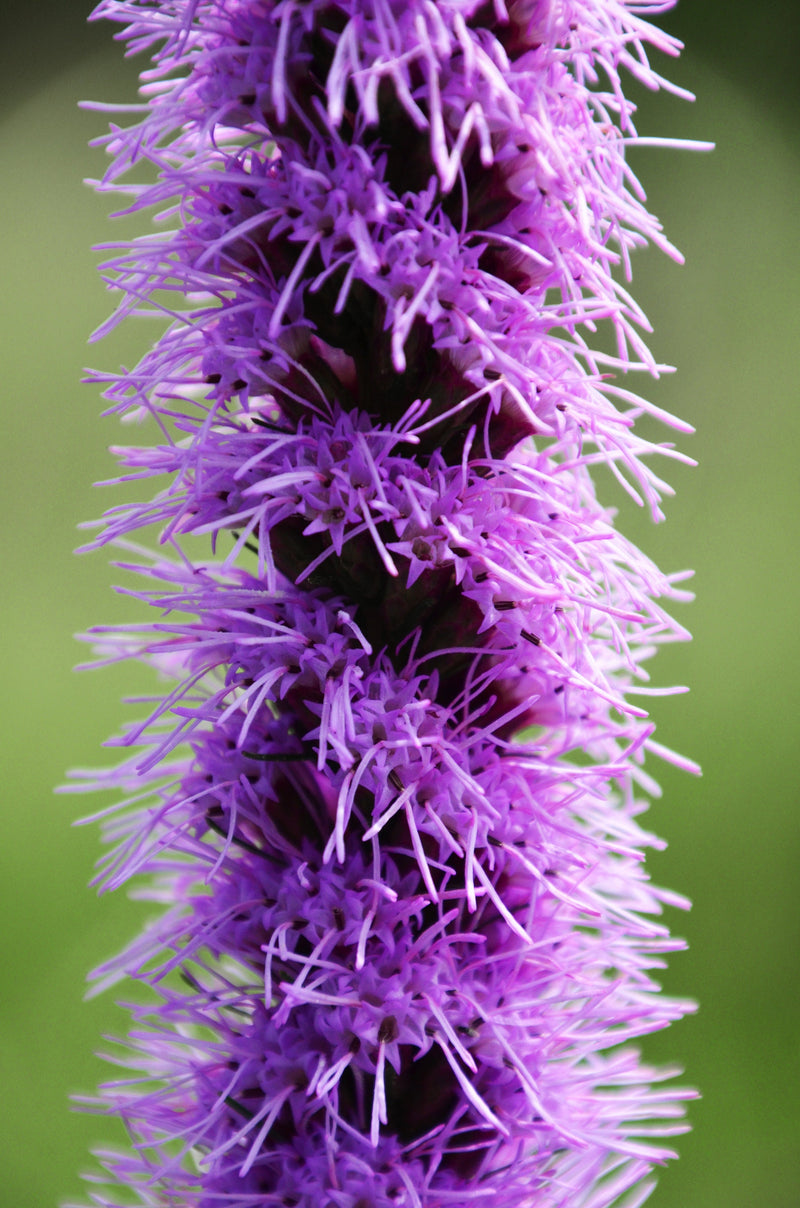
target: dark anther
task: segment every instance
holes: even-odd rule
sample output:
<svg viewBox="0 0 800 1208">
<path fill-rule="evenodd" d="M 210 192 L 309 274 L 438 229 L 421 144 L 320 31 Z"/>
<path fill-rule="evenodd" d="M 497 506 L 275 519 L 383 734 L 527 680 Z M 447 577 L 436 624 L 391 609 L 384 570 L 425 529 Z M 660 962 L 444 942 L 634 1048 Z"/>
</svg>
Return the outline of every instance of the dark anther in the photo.
<svg viewBox="0 0 800 1208">
<path fill-rule="evenodd" d="M 255 198 L 256 194 L 254 190 L 248 187 L 242 187 L 240 190 L 240 194 L 245 197 L 251 198 Z"/>
<path fill-rule="evenodd" d="M 228 1095 L 225 1098 L 225 1103 L 246 1119 L 252 1119 L 254 1114 L 253 1112 L 242 1104 L 232 1096 Z"/>
<path fill-rule="evenodd" d="M 566 410 L 566 404 L 562 403 L 557 403 L 555 408 L 561 412 L 565 412 Z"/>
<path fill-rule="evenodd" d="M 243 849 L 248 851 L 265 859 L 270 859 L 270 856 L 264 851 L 249 841 L 235 834 L 231 839 L 232 842 Z M 227 840 L 229 839 L 228 830 L 222 826 L 213 818 L 208 813 L 206 816 L 206 823 L 209 828 L 216 833 Z"/>
<path fill-rule="evenodd" d="M 343 909 L 338 906 L 334 906 L 332 912 L 335 925 L 338 931 L 342 932 L 345 928 L 345 917 Z"/>
<path fill-rule="evenodd" d="M 478 573 L 474 577 L 476 583 L 481 583 L 486 581 L 490 577 L 487 571 L 483 571 Z"/>
<path fill-rule="evenodd" d="M 451 546 L 451 552 L 456 556 L 461 557 L 465 557 L 469 556 L 469 552 L 466 548 L 458 546 Z"/>
<path fill-rule="evenodd" d="M 483 373 L 484 378 L 488 381 L 494 381 L 499 380 L 502 376 L 501 372 L 488 368 L 484 368 Z"/>
<path fill-rule="evenodd" d="M 351 1040 L 348 1050 L 350 1054 L 355 1055 L 360 1051 L 361 1046 L 361 1042 L 359 1037 L 354 1035 Z"/>
<path fill-rule="evenodd" d="M 212 373 L 205 376 L 205 380 L 207 384 L 216 384 L 220 382 L 221 378 L 221 373 Z"/>
<path fill-rule="evenodd" d="M 517 606 L 517 603 L 513 601 L 500 600 L 495 602 L 494 606 L 496 610 L 501 612 L 514 610 Z"/>
<path fill-rule="evenodd" d="M 204 993 L 203 988 L 194 976 L 187 970 L 183 967 L 180 967 L 178 971 L 180 979 L 191 988 L 197 992 Z"/>
<path fill-rule="evenodd" d="M 561 694 L 564 690 L 564 684 L 558 684 L 554 689 L 554 694 Z"/>
<path fill-rule="evenodd" d="M 535 646 L 540 646 L 541 639 L 535 634 L 524 629 L 520 631 L 523 638 L 527 641 Z"/>
<path fill-rule="evenodd" d="M 250 759 L 263 762 L 276 762 L 305 761 L 314 758 L 312 751 L 287 753 L 280 752 L 276 753 L 261 753 L 242 749 L 242 755 Z"/>
<path fill-rule="evenodd" d="M 248 549 L 252 553 L 259 554 L 259 548 L 253 543 L 249 541 L 244 541 L 244 548 Z M 237 530 L 233 529 L 232 528 L 231 533 L 235 540 L 239 541 L 240 534 Z"/>
<path fill-rule="evenodd" d="M 233 382 L 232 387 L 236 391 L 244 389 L 247 385 L 247 383 L 244 379 L 238 378 Z"/>
<path fill-rule="evenodd" d="M 400 792 L 402 792 L 405 786 L 396 769 L 392 768 L 388 774 L 388 781 Z"/>
<path fill-rule="evenodd" d="M 378 1042 L 386 1044 L 390 1043 L 397 1039 L 399 1032 L 397 1021 L 394 1015 L 388 1015 L 382 1021 L 378 1030 Z"/>
<path fill-rule="evenodd" d="M 239 100 L 242 105 L 251 106 L 256 102 L 256 93 L 247 93 L 239 96 Z"/>
<path fill-rule="evenodd" d="M 221 203 L 218 208 L 220 213 L 224 216 L 230 215 L 233 211 L 232 207 L 225 203 Z"/>
<path fill-rule="evenodd" d="M 548 518 L 553 521 L 557 520 L 559 517 L 559 512 L 548 512 Z"/>
<path fill-rule="evenodd" d="M 415 557 L 422 561 L 427 561 L 431 560 L 433 551 L 431 545 L 421 537 L 416 537 L 412 544 L 412 552 Z"/>
</svg>

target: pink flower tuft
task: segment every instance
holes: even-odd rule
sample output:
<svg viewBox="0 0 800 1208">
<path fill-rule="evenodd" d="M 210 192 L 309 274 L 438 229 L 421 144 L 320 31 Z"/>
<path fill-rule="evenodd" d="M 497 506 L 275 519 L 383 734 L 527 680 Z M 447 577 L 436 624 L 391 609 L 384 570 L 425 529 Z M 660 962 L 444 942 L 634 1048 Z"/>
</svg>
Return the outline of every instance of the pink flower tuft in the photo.
<svg viewBox="0 0 800 1208">
<path fill-rule="evenodd" d="M 653 784 L 644 757 L 665 754 L 639 701 L 651 691 L 644 664 L 660 643 L 687 637 L 660 604 L 684 593 L 618 533 L 594 492 L 593 467 L 604 466 L 658 518 L 664 485 L 645 458 L 682 455 L 637 435 L 633 423 L 646 412 L 688 431 L 622 384 L 628 370 L 659 371 L 640 334 L 647 322 L 626 288 L 631 251 L 650 242 L 677 256 L 646 207 L 625 152 L 638 139 L 622 75 L 661 87 L 644 46 L 674 55 L 679 46 L 645 19 L 663 0 L 103 0 L 94 15 L 118 22 L 130 53 L 148 51 L 138 124 L 104 138 L 114 160 L 99 188 L 133 195 L 132 209 L 159 211 L 158 233 L 109 249 L 104 272 L 122 297 L 114 319 L 155 309 L 170 319 L 166 333 L 132 372 L 96 375 L 119 416 L 155 425 L 157 443 L 117 450 L 124 478 L 155 479 L 154 499 L 111 509 L 94 543 L 119 547 L 152 619 L 133 628 L 93 630 L 102 660 L 144 658 L 172 682 L 149 716 L 115 740 L 127 758 L 93 785 L 123 789 L 124 802 L 104 817 L 111 846 L 97 879 L 113 889 L 138 876 L 165 913 L 97 976 L 100 987 L 128 976 L 151 987 L 120 1060 L 126 1075 L 104 1087 L 99 1105 L 124 1119 L 135 1142 L 129 1152 L 102 1154 L 109 1182 L 92 1193 L 96 1203 L 297 1208 L 633 1208 L 645 1200 L 691 1092 L 673 1088 L 628 1045 L 692 1008 L 661 993 L 652 973 L 678 947 L 659 916 L 683 900 L 649 884 L 642 853 L 658 841 L 638 824 Z M 131 535 L 156 524 L 164 556 L 134 546 Z M 613 355 L 593 347 L 599 324 L 616 337 Z M 150 184 L 126 184 L 128 171 L 144 162 Z"/>
</svg>

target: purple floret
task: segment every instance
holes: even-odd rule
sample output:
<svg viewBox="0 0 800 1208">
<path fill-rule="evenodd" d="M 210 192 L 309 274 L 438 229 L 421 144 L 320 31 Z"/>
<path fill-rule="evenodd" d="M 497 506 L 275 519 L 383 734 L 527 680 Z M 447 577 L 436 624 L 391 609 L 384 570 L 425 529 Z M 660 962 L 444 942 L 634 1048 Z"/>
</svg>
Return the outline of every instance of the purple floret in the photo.
<svg viewBox="0 0 800 1208">
<path fill-rule="evenodd" d="M 643 46 L 674 54 L 678 45 L 644 20 L 662 0 L 281 0 L 104 0 L 94 14 L 118 22 L 130 52 L 149 51 L 143 120 L 104 139 L 115 160 L 99 188 L 133 194 L 133 210 L 158 208 L 160 231 L 114 249 L 103 271 L 123 297 L 115 317 L 160 310 L 171 325 L 133 371 L 96 377 L 119 416 L 156 425 L 156 443 L 118 449 L 123 479 L 155 479 L 154 499 L 111 509 L 93 546 L 121 547 L 152 621 L 92 631 L 102 660 L 145 659 L 171 683 L 147 717 L 113 742 L 129 754 L 94 786 L 124 790 L 126 800 L 103 816 L 112 847 L 97 877 L 109 889 L 144 875 L 136 890 L 165 910 L 127 950 L 96 973 L 101 987 L 129 977 L 151 988 L 118 1061 L 128 1071 L 97 1102 L 126 1121 L 134 1143 L 129 1153 L 103 1153 L 95 1203 L 251 1208 L 634 1208 L 650 1194 L 652 1166 L 669 1158 L 689 1092 L 661 1084 L 674 1072 L 651 1069 L 627 1042 L 670 1024 L 692 1005 L 663 996 L 651 972 L 680 946 L 658 916 L 684 899 L 650 885 L 642 853 L 659 842 L 637 821 L 656 786 L 643 763 L 648 752 L 691 766 L 656 743 L 640 699 L 651 691 L 643 664 L 661 643 L 687 637 L 657 601 L 685 594 L 620 534 L 594 492 L 593 467 L 605 467 L 658 518 L 665 485 L 644 458 L 677 452 L 634 433 L 634 420 L 647 413 L 687 430 L 621 384 L 627 370 L 659 371 L 639 333 L 647 323 L 624 285 L 631 251 L 651 241 L 672 254 L 624 156 L 637 137 L 619 73 L 659 87 Z M 155 523 L 164 553 L 149 553 L 131 538 Z M 138 163 L 150 163 L 150 183 L 134 187 L 121 178 Z"/>
</svg>

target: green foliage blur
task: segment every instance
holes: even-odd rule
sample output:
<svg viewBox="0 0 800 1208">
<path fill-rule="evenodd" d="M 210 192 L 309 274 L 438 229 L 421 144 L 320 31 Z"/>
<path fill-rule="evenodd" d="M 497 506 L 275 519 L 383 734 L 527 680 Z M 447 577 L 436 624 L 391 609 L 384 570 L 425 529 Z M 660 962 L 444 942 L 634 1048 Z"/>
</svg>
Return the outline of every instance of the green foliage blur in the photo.
<svg viewBox="0 0 800 1208">
<path fill-rule="evenodd" d="M 690 44 L 683 61 L 661 69 L 699 95 L 694 107 L 668 97 L 641 97 L 641 131 L 717 140 L 713 156 L 642 148 L 632 158 L 655 211 L 688 260 L 682 269 L 647 251 L 635 260 L 634 292 L 654 323 L 653 350 L 679 373 L 639 385 L 654 401 L 696 424 L 697 436 L 679 442 L 701 465 L 663 467 L 678 493 L 658 528 L 607 485 L 604 497 L 620 506 L 620 526 L 667 570 L 695 567 L 698 601 L 678 614 L 696 635 L 692 644 L 663 650 L 652 669 L 657 683 L 689 683 L 692 694 L 654 702 L 659 738 L 703 763 L 703 779 L 653 766 L 665 792 L 651 809 L 650 824 L 671 846 L 649 861 L 654 880 L 690 895 L 695 909 L 668 921 L 691 947 L 673 958 L 663 981 L 670 992 L 700 999 L 700 1013 L 647 1042 L 653 1060 L 681 1063 L 704 1097 L 690 1108 L 694 1132 L 678 1141 L 682 1159 L 663 1171 L 651 1208 L 797 1208 L 800 1183 L 800 1033 L 797 1026 L 800 839 L 797 778 L 800 498 L 797 458 L 800 416 L 796 403 L 800 254 L 797 39 L 798 11 L 792 0 L 755 5 L 724 0 L 688 0 L 665 22 Z M 114 419 L 101 419 L 98 389 L 79 385 L 83 368 L 132 364 L 157 332 L 145 322 L 86 350 L 87 336 L 114 304 L 93 269 L 91 244 L 132 233 L 123 220 L 114 228 L 105 220 L 108 206 L 80 183 L 103 172 L 103 155 L 85 145 L 106 128 L 102 115 L 77 111 L 81 96 L 122 102 L 133 97 L 136 77 L 106 28 L 84 29 L 81 4 L 31 4 L 4 33 L 0 70 L 2 330 L 3 336 L 3 646 L 4 841 L 0 853 L 3 935 L 0 1049 L 3 1168 L 1 1208 L 42 1208 L 86 1199 L 79 1177 L 92 1145 L 123 1139 L 113 1120 L 69 1112 L 68 1093 L 89 1092 L 109 1071 L 93 1054 L 103 1033 L 121 1033 L 127 1025 L 111 994 L 82 1004 L 84 975 L 135 933 L 148 910 L 115 894 L 98 899 L 85 886 L 100 850 L 96 827 L 71 828 L 71 822 L 104 802 L 52 795 L 68 768 L 112 762 L 100 745 L 131 712 L 118 699 L 151 687 L 145 673 L 126 667 L 75 675 L 71 668 L 85 653 L 71 638 L 91 625 L 142 615 L 109 587 L 119 580 L 102 554 L 75 558 L 76 526 L 124 497 L 89 485 L 114 473 L 106 446 L 125 439 Z"/>
</svg>

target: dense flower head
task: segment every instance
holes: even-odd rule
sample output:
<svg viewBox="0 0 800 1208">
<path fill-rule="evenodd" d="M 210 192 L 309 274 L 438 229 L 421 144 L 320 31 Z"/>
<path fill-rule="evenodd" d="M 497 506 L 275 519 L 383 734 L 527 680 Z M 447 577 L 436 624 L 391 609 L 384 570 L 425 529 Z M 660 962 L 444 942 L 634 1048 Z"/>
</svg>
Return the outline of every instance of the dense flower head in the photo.
<svg viewBox="0 0 800 1208">
<path fill-rule="evenodd" d="M 660 643 L 687 636 L 658 602 L 684 593 L 621 535 L 596 495 L 591 469 L 604 466 L 658 518 L 665 485 L 645 458 L 679 453 L 633 432 L 644 412 L 688 430 L 620 383 L 627 370 L 659 371 L 640 335 L 647 323 L 625 287 L 631 250 L 652 241 L 673 255 L 625 158 L 637 134 L 620 73 L 659 87 L 644 46 L 675 54 L 678 46 L 644 19 L 662 0 L 103 0 L 95 14 L 118 22 L 131 52 L 149 51 L 138 124 L 104 138 L 114 160 L 100 188 L 133 194 L 132 209 L 157 208 L 161 229 L 128 245 L 108 245 L 107 280 L 123 296 L 116 315 L 164 313 L 170 327 L 134 370 L 95 376 L 123 419 L 156 423 L 156 444 L 118 449 L 125 479 L 157 480 L 153 499 L 110 509 L 94 544 L 120 547 L 152 621 L 92 631 L 102 659 L 144 658 L 171 684 L 146 717 L 112 741 L 129 753 L 94 786 L 124 790 L 125 801 L 103 814 L 112 847 L 97 878 L 112 889 L 139 875 L 164 914 L 97 975 L 101 987 L 128 976 L 151 987 L 119 1062 L 133 1074 L 105 1086 L 101 1104 L 122 1116 L 135 1139 L 132 1152 L 101 1155 L 110 1177 L 148 1205 L 329 1208 L 632 1207 L 647 1197 L 652 1166 L 671 1155 L 661 1138 L 682 1130 L 683 1098 L 625 1042 L 667 1025 L 689 1007 L 661 994 L 651 972 L 678 946 L 659 916 L 684 900 L 649 884 L 642 851 L 659 843 L 637 820 L 656 786 L 644 764 L 648 752 L 691 766 L 659 745 L 640 699 L 653 690 L 643 665 Z M 155 523 L 164 552 L 150 553 L 131 538 Z M 122 178 L 138 163 L 150 163 L 150 183 L 132 185 Z M 117 1206 L 126 1193 L 98 1184 L 96 1203 Z"/>
</svg>

